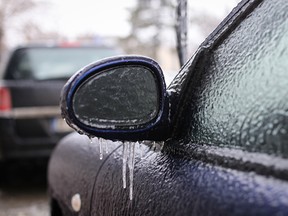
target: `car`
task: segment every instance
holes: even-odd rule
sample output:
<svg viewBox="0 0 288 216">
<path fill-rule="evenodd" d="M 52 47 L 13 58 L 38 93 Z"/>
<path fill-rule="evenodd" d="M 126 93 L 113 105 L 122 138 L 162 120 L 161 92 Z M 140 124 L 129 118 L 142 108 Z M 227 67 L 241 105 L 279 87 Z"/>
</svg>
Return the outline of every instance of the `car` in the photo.
<svg viewBox="0 0 288 216">
<path fill-rule="evenodd" d="M 161 68 L 152 58 L 140 56 L 118 56 L 98 61 L 85 67 L 70 78 L 62 90 L 60 105 L 63 119 L 76 131 L 63 138 L 56 147 L 50 159 L 48 171 L 48 181 L 51 204 L 51 215 L 166 215 L 288 215 L 288 60 L 288 2 L 284 0 L 242 0 L 208 37 L 180 70 L 167 89 Z"/>
<path fill-rule="evenodd" d="M 98 59 L 119 53 L 115 48 L 100 46 L 94 46 L 90 45 L 82 46 L 66 42 L 53 45 L 30 45 L 18 47 L 12 51 L 0 74 L 0 161 L 15 159 L 40 158 L 48 158 L 57 142 L 65 135 L 71 131 L 60 116 L 60 112 L 58 108 L 60 92 L 63 86 L 70 76 L 77 70 L 87 64 Z"/>
</svg>

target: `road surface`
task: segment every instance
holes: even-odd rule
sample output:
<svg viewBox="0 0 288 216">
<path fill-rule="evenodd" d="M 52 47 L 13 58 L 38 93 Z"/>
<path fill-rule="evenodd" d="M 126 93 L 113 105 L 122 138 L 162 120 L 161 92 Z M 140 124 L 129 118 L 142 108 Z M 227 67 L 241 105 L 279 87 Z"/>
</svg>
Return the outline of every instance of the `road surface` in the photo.
<svg viewBox="0 0 288 216">
<path fill-rule="evenodd" d="M 46 179 L 47 161 L 34 161 L 30 162 L 24 161 L 18 162 L 14 161 L 9 163 L 1 163 L 0 166 L 1 173 L 0 174 L 0 216 L 46 216 L 50 215 L 49 210 L 47 190 L 46 183 L 47 185 Z"/>
</svg>

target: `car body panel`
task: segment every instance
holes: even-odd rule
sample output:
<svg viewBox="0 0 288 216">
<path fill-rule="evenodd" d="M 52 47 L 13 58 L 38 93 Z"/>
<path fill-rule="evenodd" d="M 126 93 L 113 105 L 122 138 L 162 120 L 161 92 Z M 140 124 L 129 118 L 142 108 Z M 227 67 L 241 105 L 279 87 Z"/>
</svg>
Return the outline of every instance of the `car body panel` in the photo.
<svg viewBox="0 0 288 216">
<path fill-rule="evenodd" d="M 70 206 L 72 196 L 80 192 L 82 210 L 80 215 L 89 215 L 91 198 L 93 193 L 94 181 L 107 159 L 105 158 L 113 157 L 115 149 L 121 147 L 121 143 L 114 143 L 114 145 L 106 145 L 109 155 L 102 160 L 100 160 L 99 147 L 99 141 L 97 140 L 92 142 L 86 135 L 80 135 L 76 133 L 72 133 L 65 137 L 56 147 L 49 164 L 49 174 L 48 178 L 49 184 L 53 185 L 53 188 L 50 188 L 50 192 L 51 196 L 58 199 L 63 215 L 69 215 L 73 210 L 71 204 Z M 69 188 L 69 190 L 65 190 L 64 188 Z M 90 154 L 86 155 L 88 151 Z M 82 143 L 86 143 L 83 146 Z M 96 157 L 99 160 L 95 160 Z M 91 164 L 88 167 L 87 164 Z M 72 177 L 73 181 L 70 181 Z M 68 157 L 63 157 L 64 155 Z"/>
<path fill-rule="evenodd" d="M 288 211 L 288 189 L 287 182 L 276 177 L 262 175 L 254 171 L 240 170 L 228 168 L 201 160 L 192 156 L 180 147 L 175 147 L 175 143 L 171 143 L 160 152 L 155 152 L 144 145 L 136 146 L 135 157 L 133 200 L 129 200 L 129 180 L 126 189 L 123 189 L 122 175 L 123 143 L 107 141 L 108 154 L 104 153 L 104 158 L 100 160 L 99 142 L 95 140 L 92 144 L 87 136 L 74 133 L 62 140 L 56 148 L 49 166 L 49 185 L 54 185 L 50 189 L 51 196 L 58 201 L 64 215 L 72 215 L 74 211 L 71 205 L 73 195 L 80 194 L 82 206 L 80 212 L 76 215 L 228 215 L 286 215 Z M 203 149 L 202 154 L 203 159 L 205 154 Z M 206 157 L 210 156 L 207 151 Z"/>
<path fill-rule="evenodd" d="M 209 37 L 203 43 L 195 54 L 184 66 L 168 88 L 173 131 L 160 152 L 148 151 L 149 147 L 140 147 L 136 144 L 136 160 L 134 170 L 134 186 L 133 199 L 129 201 L 129 188 L 123 189 L 122 176 L 122 149 L 118 143 L 104 142 L 116 150 L 102 161 L 99 158 L 98 145 L 89 145 L 89 140 L 84 142 L 80 135 L 73 134 L 75 140 L 79 140 L 79 146 L 74 146 L 68 151 L 79 152 L 84 156 L 75 158 L 72 164 L 80 164 L 88 170 L 101 162 L 101 168 L 86 174 L 90 178 L 94 174 L 93 186 L 88 189 L 80 186 L 74 193 L 81 193 L 93 189 L 88 198 L 90 205 L 75 213 L 68 202 L 67 194 L 71 193 L 69 187 L 55 189 L 55 183 L 64 185 L 60 178 L 54 179 L 55 167 L 53 156 L 49 168 L 49 184 L 53 200 L 57 200 L 64 209 L 69 209 L 69 214 L 85 215 L 88 211 L 90 215 L 284 215 L 288 214 L 288 164 L 286 155 L 287 139 L 287 68 L 285 61 L 287 54 L 287 20 L 287 1 L 268 0 L 258 1 L 242 1 Z M 57 169 L 67 172 L 65 179 L 70 177 L 70 184 L 79 182 L 78 178 L 73 178 L 68 172 L 76 172 L 81 168 L 77 166 L 69 166 L 70 161 L 57 164 Z M 61 155 L 56 148 L 55 154 L 63 160 L 67 158 L 64 151 Z M 58 147 L 69 148 L 69 142 L 62 141 Z M 277 41 L 285 45 L 279 51 Z M 89 162 L 84 158 L 92 156 L 92 151 L 94 156 Z M 258 141 L 264 134 L 264 142 Z M 265 60 L 263 66 L 261 61 L 263 56 Z M 89 146 L 89 151 L 81 151 Z M 272 61 L 273 57 L 281 61 Z M 145 156 L 140 158 L 144 150 Z"/>
<path fill-rule="evenodd" d="M 129 200 L 129 186 L 126 190 L 122 188 L 122 150 L 120 147 L 105 163 L 99 172 L 95 180 L 94 192 L 91 201 L 91 215 L 182 215 L 275 215 L 279 214 L 286 215 L 288 212 L 288 205 L 287 200 L 288 196 L 287 183 L 271 177 L 269 178 L 257 174 L 253 172 L 244 172 L 225 168 L 213 164 L 205 163 L 181 154 L 173 154 L 165 149 L 160 153 L 147 152 L 141 160 L 140 157 L 141 153 L 137 147 L 134 174 L 133 201 Z"/>
</svg>

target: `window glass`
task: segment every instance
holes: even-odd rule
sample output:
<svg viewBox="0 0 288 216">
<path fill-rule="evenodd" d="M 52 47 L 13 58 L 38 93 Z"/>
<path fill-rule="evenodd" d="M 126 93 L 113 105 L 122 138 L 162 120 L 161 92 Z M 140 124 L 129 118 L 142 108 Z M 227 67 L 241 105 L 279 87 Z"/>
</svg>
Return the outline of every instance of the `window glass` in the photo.
<svg viewBox="0 0 288 216">
<path fill-rule="evenodd" d="M 115 55 L 117 54 L 117 51 L 113 49 L 103 48 L 82 48 L 32 48 L 22 49 L 18 51 L 14 58 L 14 62 L 15 62 L 10 71 L 10 76 L 14 79 L 31 79 L 40 80 L 69 78 L 73 74 L 78 70 L 91 62 L 96 61 L 102 58 Z"/>
<path fill-rule="evenodd" d="M 238 25 L 236 29 L 217 47 L 211 52 L 205 64 L 205 69 L 201 72 L 199 84 L 195 91 L 191 113 L 190 135 L 193 142 L 214 145 L 234 147 L 253 152 L 262 152 L 288 158 L 288 75 L 287 71 L 288 65 L 288 0 L 265 0 Z"/>
</svg>

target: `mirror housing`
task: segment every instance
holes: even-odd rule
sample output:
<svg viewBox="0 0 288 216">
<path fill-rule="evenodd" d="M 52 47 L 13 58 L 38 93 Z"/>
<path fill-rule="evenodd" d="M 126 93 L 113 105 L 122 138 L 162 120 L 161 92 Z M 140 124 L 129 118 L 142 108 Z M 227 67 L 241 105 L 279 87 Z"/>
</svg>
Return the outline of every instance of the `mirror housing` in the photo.
<svg viewBox="0 0 288 216">
<path fill-rule="evenodd" d="M 81 134 L 85 134 L 91 137 L 100 137 L 112 140 L 134 141 L 149 140 L 165 140 L 168 136 L 168 101 L 164 77 L 160 66 L 153 60 L 149 58 L 141 56 L 115 56 L 117 57 L 107 58 L 88 65 L 79 71 L 70 78 L 62 89 L 60 102 L 62 117 L 66 120 L 67 124 Z"/>
</svg>

